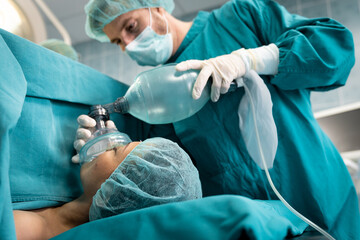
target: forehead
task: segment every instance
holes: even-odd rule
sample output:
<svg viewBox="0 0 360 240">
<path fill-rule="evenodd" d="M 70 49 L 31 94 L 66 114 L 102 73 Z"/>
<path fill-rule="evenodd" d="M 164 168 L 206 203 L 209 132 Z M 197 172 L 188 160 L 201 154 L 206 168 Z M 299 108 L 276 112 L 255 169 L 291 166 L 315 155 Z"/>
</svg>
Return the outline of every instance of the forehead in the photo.
<svg viewBox="0 0 360 240">
<path fill-rule="evenodd" d="M 136 9 L 123 14 L 114 19 L 114 20 L 104 27 L 105 29 L 109 24 L 110 26 L 111 27 L 120 27 L 126 24 L 127 20 L 136 18 L 137 19 L 148 19 L 149 17 L 149 12 L 148 8 L 142 8 L 140 9 Z"/>
</svg>

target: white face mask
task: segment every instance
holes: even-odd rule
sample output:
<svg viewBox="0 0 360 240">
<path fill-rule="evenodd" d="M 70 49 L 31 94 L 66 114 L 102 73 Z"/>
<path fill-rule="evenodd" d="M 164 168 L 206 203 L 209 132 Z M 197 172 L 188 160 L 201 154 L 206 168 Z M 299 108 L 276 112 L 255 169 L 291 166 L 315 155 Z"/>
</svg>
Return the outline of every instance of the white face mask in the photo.
<svg viewBox="0 0 360 240">
<path fill-rule="evenodd" d="M 173 42 L 172 35 L 169 31 L 167 19 L 163 16 L 165 20 L 167 29 L 167 33 L 164 35 L 159 35 L 151 28 L 152 20 L 150 8 L 149 7 L 150 17 L 150 25 L 145 28 L 132 42 L 127 45 L 125 49 L 128 55 L 140 65 L 143 66 L 156 66 L 165 63 L 171 56 L 173 49 Z"/>
</svg>

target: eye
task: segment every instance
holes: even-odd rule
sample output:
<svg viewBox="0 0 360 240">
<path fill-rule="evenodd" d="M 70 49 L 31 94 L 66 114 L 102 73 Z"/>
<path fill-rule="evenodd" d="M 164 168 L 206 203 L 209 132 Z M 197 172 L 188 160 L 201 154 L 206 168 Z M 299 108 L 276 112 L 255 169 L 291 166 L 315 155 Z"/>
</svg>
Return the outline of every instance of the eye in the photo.
<svg viewBox="0 0 360 240">
<path fill-rule="evenodd" d="M 106 152 L 111 151 L 115 151 L 116 154 L 117 148 L 118 147 L 114 147 L 112 148 L 111 148 L 107 150 L 106 151 Z"/>
<path fill-rule="evenodd" d="M 118 45 L 122 44 L 121 43 L 121 40 L 117 38 L 118 39 L 115 39 L 111 40 L 111 43 Z"/>
<path fill-rule="evenodd" d="M 127 26 L 126 28 L 127 32 L 132 33 L 134 33 L 136 30 L 137 25 L 136 21 L 131 21 Z"/>
<path fill-rule="evenodd" d="M 121 40 L 119 39 L 117 39 L 115 43 L 117 44 L 115 45 L 121 45 Z"/>
</svg>

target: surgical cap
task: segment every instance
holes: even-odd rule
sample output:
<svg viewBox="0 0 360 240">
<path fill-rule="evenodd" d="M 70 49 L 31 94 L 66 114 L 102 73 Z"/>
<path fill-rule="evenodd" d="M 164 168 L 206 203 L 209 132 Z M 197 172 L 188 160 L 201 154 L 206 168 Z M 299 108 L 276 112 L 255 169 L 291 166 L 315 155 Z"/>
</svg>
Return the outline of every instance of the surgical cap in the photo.
<svg viewBox="0 0 360 240">
<path fill-rule="evenodd" d="M 56 39 L 49 39 L 40 43 L 40 45 L 46 48 L 65 56 L 77 61 L 79 60 L 79 57 L 75 49 L 71 46 L 65 43 L 64 41 Z"/>
<path fill-rule="evenodd" d="M 94 196 L 92 204 L 90 208 L 89 217 L 90 221 L 115 215 L 147 207 L 168 203 L 201 198 L 202 194 L 201 185 L 198 172 L 187 153 L 175 143 L 169 140 L 162 138 L 151 138 L 137 145 L 120 164 L 108 179 L 102 184 L 100 188 Z"/>
<path fill-rule="evenodd" d="M 167 12 L 171 13 L 174 8 L 174 4 L 173 0 L 90 0 L 86 6 L 85 5 L 85 10 L 87 17 L 86 19 L 85 30 L 88 36 L 101 42 L 109 42 L 110 40 L 103 31 L 103 29 L 107 24 L 111 22 L 119 16 L 130 11 L 142 8 L 147 8 L 160 7 L 164 8 Z"/>
</svg>

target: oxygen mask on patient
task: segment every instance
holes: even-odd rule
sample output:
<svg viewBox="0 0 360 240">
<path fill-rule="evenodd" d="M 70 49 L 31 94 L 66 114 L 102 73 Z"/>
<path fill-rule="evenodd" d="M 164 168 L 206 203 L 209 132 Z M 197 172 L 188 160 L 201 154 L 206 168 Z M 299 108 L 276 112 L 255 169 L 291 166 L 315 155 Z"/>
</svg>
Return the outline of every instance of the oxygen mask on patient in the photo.
<svg viewBox="0 0 360 240">
<path fill-rule="evenodd" d="M 106 151 L 113 148 L 126 145 L 131 142 L 132 142 L 128 135 L 117 130 L 113 128 L 107 128 L 105 124 L 106 121 L 109 120 L 109 114 L 107 110 L 100 105 L 95 105 L 90 108 L 89 116 L 96 120 L 96 129 L 92 135 L 89 140 L 81 149 L 79 155 L 80 164 L 83 164 L 87 162 L 91 162 L 95 158 Z"/>
</svg>

